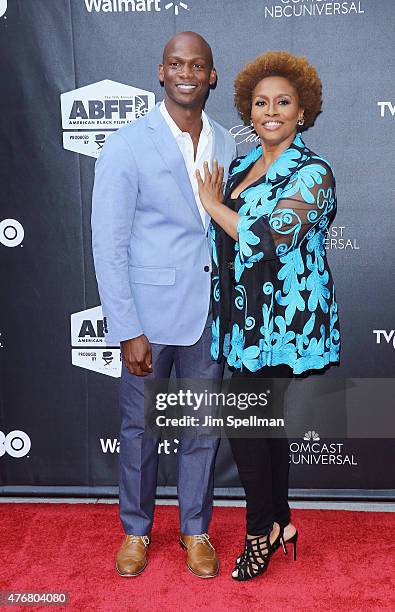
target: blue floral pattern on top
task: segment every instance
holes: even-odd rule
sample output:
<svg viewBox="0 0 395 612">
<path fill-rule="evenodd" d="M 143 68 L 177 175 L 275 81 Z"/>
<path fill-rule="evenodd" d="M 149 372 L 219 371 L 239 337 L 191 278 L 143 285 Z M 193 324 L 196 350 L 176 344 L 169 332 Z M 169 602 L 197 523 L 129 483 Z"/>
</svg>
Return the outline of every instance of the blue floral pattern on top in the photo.
<svg viewBox="0 0 395 612">
<path fill-rule="evenodd" d="M 335 181 L 329 163 L 306 147 L 299 133 L 290 146 L 277 158 L 264 176 L 241 192 L 235 200 L 230 195 L 262 154 L 262 148 L 258 147 L 232 163 L 225 192 L 225 203 L 239 213 L 238 240 L 234 241 L 213 221 L 210 229 L 213 246 L 213 312 L 212 357 L 218 361 L 225 357 L 231 367 L 255 372 L 267 366 L 287 364 L 296 375 L 312 369 L 319 369 L 339 361 L 340 345 L 340 334 L 334 286 L 326 257 L 324 242 L 325 234 L 336 213 Z"/>
</svg>

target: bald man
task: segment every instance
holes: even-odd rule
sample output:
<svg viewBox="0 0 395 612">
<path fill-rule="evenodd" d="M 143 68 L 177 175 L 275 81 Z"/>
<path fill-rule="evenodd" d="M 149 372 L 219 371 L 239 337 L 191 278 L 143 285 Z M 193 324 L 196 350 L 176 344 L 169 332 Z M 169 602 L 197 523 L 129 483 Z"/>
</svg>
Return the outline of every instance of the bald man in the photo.
<svg viewBox="0 0 395 612">
<path fill-rule="evenodd" d="M 234 140 L 225 129 L 206 115 L 203 108 L 211 87 L 215 85 L 217 77 L 210 46 L 199 34 L 184 31 L 170 39 L 164 49 L 162 62 L 159 66 L 159 78 L 164 87 L 164 100 L 143 118 L 122 128 L 108 138 L 96 163 L 92 213 L 92 243 L 98 287 L 107 324 L 107 343 L 120 343 L 123 361 L 120 388 L 121 429 L 120 433 L 119 486 L 120 517 L 126 535 L 116 558 L 116 568 L 121 576 L 136 576 L 145 569 L 153 519 L 158 463 L 158 438 L 144 436 L 144 381 L 154 378 L 168 379 L 173 366 L 178 379 L 218 379 L 222 376 L 222 367 L 210 359 L 211 332 L 210 285 L 211 260 L 209 236 L 209 217 L 200 203 L 195 172 L 215 159 L 227 170 L 236 154 Z M 219 441 L 215 436 L 182 437 L 178 449 L 178 493 L 180 513 L 180 543 L 187 551 L 187 566 L 194 575 L 205 578 L 217 576 L 219 569 L 216 553 L 207 533 L 212 511 L 214 463 Z"/>
</svg>

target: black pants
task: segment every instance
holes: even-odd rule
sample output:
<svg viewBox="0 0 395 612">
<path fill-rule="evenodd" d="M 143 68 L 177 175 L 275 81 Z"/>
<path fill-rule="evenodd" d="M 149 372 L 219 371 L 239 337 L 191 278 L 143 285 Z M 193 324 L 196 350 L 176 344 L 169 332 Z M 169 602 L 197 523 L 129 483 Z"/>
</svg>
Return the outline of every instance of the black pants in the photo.
<svg viewBox="0 0 395 612">
<path fill-rule="evenodd" d="M 274 521 L 285 527 L 290 521 L 290 511 L 288 501 L 289 446 L 284 427 L 282 437 L 271 437 L 269 432 L 266 437 L 242 438 L 229 437 L 229 441 L 246 497 L 246 530 L 249 535 L 264 535 L 270 531 Z M 264 378 L 267 384 L 277 396 L 277 416 L 284 415 L 284 396 L 293 375 L 292 371 L 286 364 L 272 367 L 266 367 L 258 372 L 253 373 L 247 370 L 235 370 L 232 375 L 231 386 L 237 384 L 237 380 L 248 378 Z"/>
</svg>

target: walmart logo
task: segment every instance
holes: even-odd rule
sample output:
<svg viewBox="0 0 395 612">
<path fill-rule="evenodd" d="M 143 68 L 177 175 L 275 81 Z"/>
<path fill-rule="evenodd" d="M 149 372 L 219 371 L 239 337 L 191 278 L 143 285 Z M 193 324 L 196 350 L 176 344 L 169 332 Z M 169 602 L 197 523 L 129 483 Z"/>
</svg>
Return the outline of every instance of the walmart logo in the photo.
<svg viewBox="0 0 395 612">
<path fill-rule="evenodd" d="M 167 10 L 173 7 L 175 15 L 178 16 L 179 12 L 179 7 L 180 7 L 186 10 L 189 10 L 188 5 L 184 2 L 170 2 L 165 5 L 165 9 Z"/>
<path fill-rule="evenodd" d="M 116 13 L 122 13 L 135 12 L 139 13 L 146 12 L 159 12 L 163 9 L 162 0 L 80 0 L 84 2 L 86 10 L 90 13 L 94 12 L 98 13 L 101 12 L 105 14 Z M 178 16 L 181 9 L 190 11 L 188 3 L 180 1 L 168 2 L 163 0 L 165 10 L 173 9 L 175 15 Z M 4 13 L 7 7 L 7 0 L 0 0 L 0 16 Z"/>
</svg>

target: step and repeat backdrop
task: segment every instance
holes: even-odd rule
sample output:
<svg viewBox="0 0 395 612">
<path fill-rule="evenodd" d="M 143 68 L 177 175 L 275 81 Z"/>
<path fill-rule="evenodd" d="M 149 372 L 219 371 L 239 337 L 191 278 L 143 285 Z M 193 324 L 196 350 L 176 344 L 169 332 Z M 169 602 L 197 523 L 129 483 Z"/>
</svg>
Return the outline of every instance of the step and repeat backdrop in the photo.
<svg viewBox="0 0 395 612">
<path fill-rule="evenodd" d="M 323 83 L 323 112 L 304 137 L 309 146 L 331 161 L 337 181 L 338 214 L 327 235 L 326 245 L 336 285 L 343 342 L 340 366 L 309 380 L 287 401 L 293 431 L 290 441 L 291 485 L 295 495 L 314 495 L 390 497 L 394 492 L 395 445 L 389 415 L 395 408 L 395 308 L 393 239 L 395 228 L 392 149 L 395 102 L 393 83 L 395 6 L 392 0 L 329 1 L 317 0 L 67 0 L 0 0 L 0 60 L 1 64 L 0 227 L 1 290 L 0 492 L 67 491 L 94 493 L 117 485 L 118 432 L 119 420 L 117 397 L 120 368 L 120 347 L 106 345 L 91 252 L 90 220 L 94 165 L 107 137 L 121 126 L 145 115 L 164 95 L 156 74 L 165 42 L 177 31 L 192 30 L 201 33 L 212 46 L 219 82 L 207 101 L 206 111 L 231 132 L 242 155 L 257 144 L 256 136 L 239 119 L 233 104 L 233 79 L 245 63 L 264 51 L 283 49 L 306 57 L 317 67 Z M 159 485 L 171 493 L 175 484 L 178 440 L 165 438 L 160 446 Z M 222 441 L 216 468 L 216 487 L 229 492 L 240 485 L 226 439 Z M 353 403 L 352 427 L 347 409 L 350 396 Z M 360 402 L 363 425 L 359 430 L 357 408 Z"/>
</svg>

